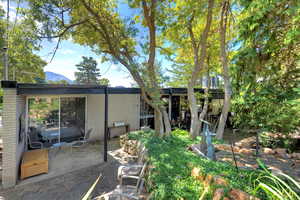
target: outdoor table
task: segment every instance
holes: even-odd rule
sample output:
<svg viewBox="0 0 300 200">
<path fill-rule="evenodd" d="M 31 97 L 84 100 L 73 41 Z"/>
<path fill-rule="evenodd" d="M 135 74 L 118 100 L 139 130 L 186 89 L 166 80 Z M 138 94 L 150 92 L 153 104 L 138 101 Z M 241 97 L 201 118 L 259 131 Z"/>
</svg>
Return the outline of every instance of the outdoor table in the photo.
<svg viewBox="0 0 300 200">
<path fill-rule="evenodd" d="M 130 129 L 130 125 L 128 124 L 123 124 L 125 125 L 113 126 L 108 127 L 108 139 L 112 138 L 111 137 L 111 129 L 118 128 L 120 128 L 125 127 L 125 131 L 127 131 L 124 133 L 128 133 Z"/>
</svg>

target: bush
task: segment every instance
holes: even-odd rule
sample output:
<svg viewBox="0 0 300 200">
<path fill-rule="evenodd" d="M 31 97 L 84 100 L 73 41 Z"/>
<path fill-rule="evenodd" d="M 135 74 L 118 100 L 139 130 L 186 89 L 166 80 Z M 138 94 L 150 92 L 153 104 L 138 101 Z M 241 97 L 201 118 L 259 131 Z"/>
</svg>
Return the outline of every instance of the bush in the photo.
<svg viewBox="0 0 300 200">
<path fill-rule="evenodd" d="M 166 199 L 181 199 L 181 198 L 189 200 L 197 199 L 198 200 L 204 188 L 202 183 L 191 176 L 191 171 L 195 166 L 201 169 L 204 174 L 221 175 L 229 181 L 231 187 L 240 189 L 251 194 L 255 192 L 252 184 L 248 184 L 255 180 L 258 175 L 257 171 L 249 170 L 241 170 L 237 172 L 234 166 L 226 163 L 216 162 L 207 160 L 196 155 L 190 151 L 187 150 L 187 147 L 195 143 L 199 143 L 199 138 L 196 140 L 191 140 L 186 131 L 176 130 L 170 135 L 172 136 L 162 138 L 154 136 L 153 132 L 146 133 L 140 132 L 134 132 L 130 137 L 141 140 L 147 148 L 149 153 L 149 161 L 153 168 L 151 169 L 147 178 L 148 188 L 152 194 L 153 199 L 157 199 L 161 200 Z M 212 199 L 212 192 L 210 191 L 206 197 L 208 199 Z"/>
</svg>

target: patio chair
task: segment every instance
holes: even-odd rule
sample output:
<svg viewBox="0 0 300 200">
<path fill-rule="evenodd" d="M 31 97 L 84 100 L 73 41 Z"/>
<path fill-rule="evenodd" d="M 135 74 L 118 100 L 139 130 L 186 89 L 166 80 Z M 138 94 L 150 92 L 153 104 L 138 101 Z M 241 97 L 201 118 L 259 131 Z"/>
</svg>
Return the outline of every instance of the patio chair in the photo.
<svg viewBox="0 0 300 200">
<path fill-rule="evenodd" d="M 137 182 L 137 184 L 140 180 L 140 179 L 144 178 L 144 176 L 146 172 L 147 167 L 147 163 L 144 163 L 140 171 L 137 175 L 124 174 L 120 176 L 120 185 L 124 185 L 123 184 L 124 179 L 129 179 L 138 181 Z"/>
<path fill-rule="evenodd" d="M 81 137 L 80 140 L 72 142 L 71 144 L 73 144 L 70 146 L 75 147 L 79 147 L 88 142 L 88 141 L 90 137 L 90 135 L 93 129 L 92 128 L 90 129 L 85 133 L 84 137 Z"/>
<path fill-rule="evenodd" d="M 34 141 L 31 140 L 30 134 L 27 133 L 26 135 L 27 137 L 28 144 L 31 150 L 32 149 L 42 149 L 43 147 L 43 143 L 42 142 Z"/>
<path fill-rule="evenodd" d="M 144 199 L 142 196 L 143 191 L 144 187 L 144 179 L 142 178 L 138 178 L 138 180 L 136 184 L 134 185 L 119 185 L 112 191 L 108 193 L 102 195 L 98 197 L 94 198 L 94 200 L 137 200 Z"/>
<path fill-rule="evenodd" d="M 145 163 L 142 168 L 138 176 L 124 175 L 121 178 L 120 184 L 116 187 L 116 189 L 111 192 L 102 195 L 98 197 L 94 198 L 94 200 L 136 200 L 143 199 L 141 195 L 143 191 L 144 185 L 144 176 L 146 172 L 147 167 L 147 163 Z M 127 184 L 123 184 L 123 179 L 127 179 L 136 180 L 136 183 L 132 185 Z"/>
<path fill-rule="evenodd" d="M 119 166 L 118 171 L 118 176 L 117 176 L 119 180 L 120 180 L 122 176 L 127 175 L 131 175 L 136 176 L 140 173 L 143 166 L 143 161 L 144 163 L 145 159 L 147 153 L 146 148 L 143 148 L 138 159 L 136 163 L 123 165 Z"/>
</svg>

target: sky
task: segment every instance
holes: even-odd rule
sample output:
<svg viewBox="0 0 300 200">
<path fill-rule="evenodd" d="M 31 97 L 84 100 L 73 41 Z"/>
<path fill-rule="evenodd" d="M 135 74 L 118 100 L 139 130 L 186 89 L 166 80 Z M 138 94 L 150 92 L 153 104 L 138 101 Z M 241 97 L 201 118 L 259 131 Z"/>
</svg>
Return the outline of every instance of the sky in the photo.
<svg viewBox="0 0 300 200">
<path fill-rule="evenodd" d="M 111 86 L 118 86 L 131 87 L 134 82 L 130 75 L 124 66 L 111 63 L 100 63 L 101 56 L 95 54 L 89 47 L 85 46 L 81 46 L 73 42 L 69 39 L 61 42 L 59 48 L 56 53 L 52 61 L 50 62 L 53 52 L 57 43 L 57 39 L 50 42 L 46 40 L 42 42 L 42 47 L 40 51 L 36 52 L 41 58 L 47 62 L 47 64 L 44 69 L 44 71 L 49 71 L 61 74 L 72 80 L 75 80 L 74 73 L 76 70 L 76 65 L 82 61 L 82 56 L 93 57 L 97 61 L 99 70 L 100 68 L 101 78 L 105 78 L 109 79 Z M 120 4 L 119 10 L 122 16 L 131 16 L 137 12 L 135 11 L 129 10 L 129 8 L 124 4 Z M 17 6 L 16 2 L 10 1 L 10 20 L 14 21 L 16 17 L 16 10 Z M 6 11 L 7 7 L 6 4 L 6 0 L 0 0 L 0 4 Z M 21 5 L 20 7 L 22 7 L 27 5 Z"/>
</svg>

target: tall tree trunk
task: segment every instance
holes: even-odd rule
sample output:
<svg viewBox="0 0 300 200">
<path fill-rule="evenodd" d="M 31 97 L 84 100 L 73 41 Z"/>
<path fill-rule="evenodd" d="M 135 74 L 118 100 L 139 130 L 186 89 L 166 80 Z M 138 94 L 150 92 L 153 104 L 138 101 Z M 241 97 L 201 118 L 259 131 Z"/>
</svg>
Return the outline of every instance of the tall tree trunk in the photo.
<svg viewBox="0 0 300 200">
<path fill-rule="evenodd" d="M 229 5 L 229 0 L 224 0 L 223 3 L 221 15 L 220 26 L 220 56 L 223 69 L 224 89 L 225 96 L 224 97 L 224 102 L 221 115 L 220 114 L 220 118 L 217 131 L 217 137 L 218 139 L 222 139 L 228 115 L 228 113 L 230 109 L 231 93 L 232 93 L 231 88 L 230 77 L 229 72 L 228 61 L 228 57 L 226 49 L 226 37 L 227 25 L 229 8 L 230 4 Z"/>
<path fill-rule="evenodd" d="M 167 112 L 165 107 L 163 107 L 162 110 L 163 117 L 164 127 L 165 128 L 164 132 L 166 136 L 170 135 L 171 131 L 171 126 L 169 116 Z"/>
<path fill-rule="evenodd" d="M 194 67 L 191 78 L 188 85 L 188 97 L 191 114 L 191 122 L 190 133 L 193 139 L 194 138 L 198 135 L 199 135 L 200 127 L 200 123 L 198 113 L 198 109 L 195 95 L 194 90 L 194 88 L 199 77 L 200 72 L 203 67 L 205 62 L 207 45 L 207 40 L 211 25 L 213 12 L 214 0 L 208 0 L 208 11 L 207 16 L 206 25 L 202 34 L 201 33 L 200 43 L 197 42 L 194 36 L 193 30 L 192 27 L 192 22 L 194 18 L 193 15 L 188 25 L 188 28 L 191 39 L 194 55 Z M 200 52 L 200 57 L 199 54 L 199 47 L 201 47 Z"/>
<path fill-rule="evenodd" d="M 202 129 L 202 121 L 200 120 L 204 120 L 204 119 L 207 114 L 209 102 L 209 97 L 210 81 L 210 77 L 208 67 L 209 69 L 209 59 L 208 57 L 207 70 L 207 78 L 208 82 L 207 87 L 206 87 L 204 92 L 205 98 L 203 107 L 202 112 L 201 112 L 199 117 L 200 125 L 200 132 Z M 205 135 L 202 135 L 200 147 L 201 151 L 206 155 L 207 149 L 206 139 Z"/>
</svg>

